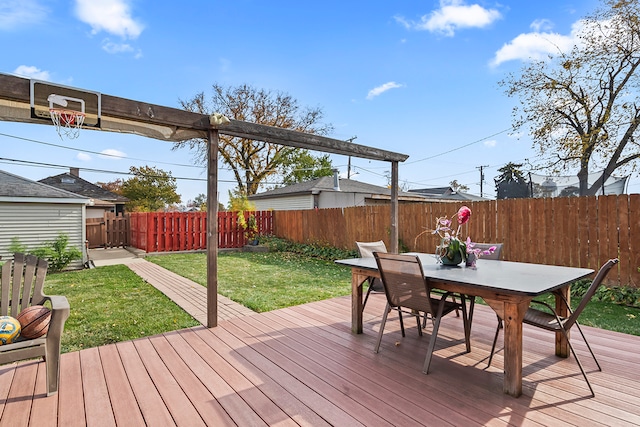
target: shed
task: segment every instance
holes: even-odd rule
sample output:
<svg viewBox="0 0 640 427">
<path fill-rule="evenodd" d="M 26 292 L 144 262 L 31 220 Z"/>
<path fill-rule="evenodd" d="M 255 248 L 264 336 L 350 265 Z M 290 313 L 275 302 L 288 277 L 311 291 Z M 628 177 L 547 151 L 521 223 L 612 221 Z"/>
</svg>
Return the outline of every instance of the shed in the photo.
<svg viewBox="0 0 640 427">
<path fill-rule="evenodd" d="M 20 243 L 31 249 L 41 246 L 45 243 L 54 241 L 61 232 L 69 236 L 69 246 L 75 246 L 84 253 L 86 205 L 90 200 L 76 194 L 18 176 L 4 171 L 0 171 L 0 255 L 5 259 L 12 256 L 9 249 L 11 242 L 14 237 L 19 239 Z M 72 262 L 71 267 L 82 267 L 84 259 Z"/>
<path fill-rule="evenodd" d="M 384 204 L 389 204 L 391 199 L 391 192 L 390 188 L 370 184 L 350 179 L 340 179 L 336 177 L 327 176 L 304 182 L 298 183 L 252 195 L 247 198 L 255 205 L 257 210 L 296 210 L 350 207 L 355 206 L 368 206 Z M 399 202 L 424 202 L 425 198 L 418 194 L 398 191 L 398 198 Z"/>
</svg>

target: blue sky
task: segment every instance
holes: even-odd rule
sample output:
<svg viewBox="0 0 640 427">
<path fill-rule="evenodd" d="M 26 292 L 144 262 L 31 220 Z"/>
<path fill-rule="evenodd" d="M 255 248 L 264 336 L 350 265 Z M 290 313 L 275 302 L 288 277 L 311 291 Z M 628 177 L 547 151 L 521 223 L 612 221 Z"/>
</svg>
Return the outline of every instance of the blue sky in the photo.
<svg viewBox="0 0 640 427">
<path fill-rule="evenodd" d="M 405 188 L 445 186 L 454 179 L 470 187 L 471 193 L 480 194 L 480 166 L 485 167 L 484 196 L 494 196 L 496 170 L 508 162 L 536 163 L 538 155 L 526 133 L 511 132 L 511 110 L 518 100 L 507 97 L 497 83 L 509 72 L 518 71 L 529 58 L 542 56 L 556 46 L 571 46 L 573 26 L 600 4 L 595 0 L 539 0 L 531 3 L 519 0 L 334 1 L 308 2 L 275 0 L 268 2 L 255 0 L 166 2 L 145 0 L 0 0 L 1 71 L 135 100 L 179 108 L 179 102 L 202 92 L 210 95 L 212 83 L 231 86 L 247 83 L 257 88 L 288 93 L 303 106 L 320 107 L 335 129 L 331 137 L 344 140 L 354 137 L 357 143 L 411 155 L 400 167 L 400 181 Z M 0 122 L 1 158 L 82 168 L 81 177 L 91 181 L 108 181 L 126 176 L 87 170 L 126 172 L 130 166 L 152 165 L 170 171 L 178 179 L 178 191 L 185 202 L 206 191 L 205 171 L 193 166 L 193 154 L 186 150 L 171 151 L 171 143 L 136 136 L 83 130 L 77 140 L 60 139 L 52 126 Z M 353 158 L 352 163 L 357 180 L 385 186 L 389 164 Z M 34 180 L 61 173 L 64 169 L 26 166 L 1 159 L 0 168 Z M 227 191 L 236 185 L 230 172 L 221 169 L 220 200 L 226 204 Z M 332 155 L 333 163 L 346 175 L 348 158 Z M 640 185 L 632 181 L 629 192 L 640 192 Z M 99 153 L 117 154 L 123 158 L 103 156 Z"/>
</svg>

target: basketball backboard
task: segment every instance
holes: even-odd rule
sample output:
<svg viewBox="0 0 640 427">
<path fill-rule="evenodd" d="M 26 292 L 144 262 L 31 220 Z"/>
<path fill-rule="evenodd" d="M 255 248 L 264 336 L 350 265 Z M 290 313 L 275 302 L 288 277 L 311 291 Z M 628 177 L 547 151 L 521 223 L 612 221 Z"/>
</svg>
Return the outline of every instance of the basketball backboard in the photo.
<svg viewBox="0 0 640 427">
<path fill-rule="evenodd" d="M 72 112 L 84 113 L 84 118 L 83 127 L 89 127 L 100 128 L 101 112 L 101 94 L 99 93 L 55 84 L 46 81 L 32 80 L 30 82 L 30 92 L 31 114 L 32 118 L 51 121 L 51 109 L 63 109 Z"/>
</svg>

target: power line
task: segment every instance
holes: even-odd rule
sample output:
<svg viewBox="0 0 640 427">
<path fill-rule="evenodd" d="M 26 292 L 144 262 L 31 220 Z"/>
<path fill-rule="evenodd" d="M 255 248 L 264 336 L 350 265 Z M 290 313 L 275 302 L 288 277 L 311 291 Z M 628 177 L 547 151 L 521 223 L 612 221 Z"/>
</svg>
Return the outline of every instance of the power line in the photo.
<svg viewBox="0 0 640 427">
<path fill-rule="evenodd" d="M 482 138 L 464 145 L 460 146 L 444 152 L 411 162 L 403 163 L 406 165 L 413 164 L 424 161 L 428 160 L 448 154 L 462 149 L 486 140 L 509 131 L 513 128 L 508 128 L 488 136 Z"/>
</svg>

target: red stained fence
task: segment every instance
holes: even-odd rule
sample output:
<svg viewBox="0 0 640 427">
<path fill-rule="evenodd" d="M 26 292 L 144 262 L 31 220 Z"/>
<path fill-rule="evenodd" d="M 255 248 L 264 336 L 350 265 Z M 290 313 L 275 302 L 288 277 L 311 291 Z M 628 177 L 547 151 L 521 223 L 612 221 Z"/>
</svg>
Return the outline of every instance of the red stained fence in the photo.
<svg viewBox="0 0 640 427">
<path fill-rule="evenodd" d="M 130 214 L 131 234 L 131 245 L 147 252 L 157 252 L 203 250 L 207 248 L 207 212 L 143 212 Z M 238 224 L 236 212 L 218 212 L 218 248 L 239 248 L 248 243 L 244 231 Z M 251 213 L 255 216 L 259 234 L 272 234 L 273 228 L 273 211 L 268 211 L 244 212 L 246 220 Z"/>
</svg>

